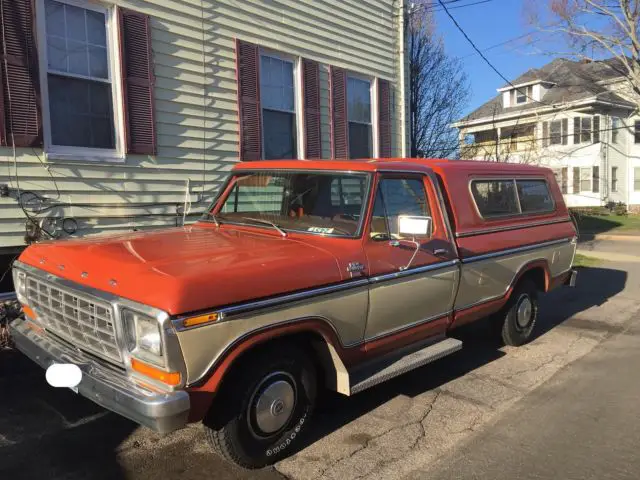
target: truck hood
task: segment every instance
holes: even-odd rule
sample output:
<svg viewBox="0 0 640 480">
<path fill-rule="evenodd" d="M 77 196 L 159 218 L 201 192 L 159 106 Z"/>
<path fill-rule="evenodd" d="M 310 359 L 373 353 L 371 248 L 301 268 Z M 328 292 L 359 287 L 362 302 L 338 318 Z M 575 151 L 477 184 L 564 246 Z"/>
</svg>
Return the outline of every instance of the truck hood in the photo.
<svg viewBox="0 0 640 480">
<path fill-rule="evenodd" d="M 166 311 L 172 315 L 216 307 L 336 282 L 343 279 L 335 256 L 326 250 L 297 239 L 234 229 L 230 226 L 194 225 L 188 227 L 142 232 L 113 236 L 39 243 L 27 248 L 20 257 L 20 261 L 60 277 Z"/>
</svg>

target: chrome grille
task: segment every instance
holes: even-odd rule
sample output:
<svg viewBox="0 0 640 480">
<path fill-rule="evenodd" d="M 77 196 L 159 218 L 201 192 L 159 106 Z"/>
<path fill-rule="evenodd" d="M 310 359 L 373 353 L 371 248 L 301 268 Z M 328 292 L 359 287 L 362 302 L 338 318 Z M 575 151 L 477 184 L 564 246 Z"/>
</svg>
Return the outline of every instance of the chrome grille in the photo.
<svg viewBox="0 0 640 480">
<path fill-rule="evenodd" d="M 30 307 L 34 310 L 43 327 L 75 345 L 79 348 L 95 354 L 107 360 L 117 362 L 122 362 L 121 352 L 117 345 L 113 311 L 109 303 L 97 301 L 92 298 L 83 296 L 72 290 L 53 285 L 28 275 L 26 281 L 28 302 Z"/>
</svg>

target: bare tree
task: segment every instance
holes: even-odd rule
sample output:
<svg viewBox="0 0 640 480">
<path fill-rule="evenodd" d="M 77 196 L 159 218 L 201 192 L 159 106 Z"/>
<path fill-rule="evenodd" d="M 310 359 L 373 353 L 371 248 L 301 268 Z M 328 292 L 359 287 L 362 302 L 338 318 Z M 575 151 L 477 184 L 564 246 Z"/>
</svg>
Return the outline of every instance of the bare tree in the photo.
<svg viewBox="0 0 640 480">
<path fill-rule="evenodd" d="M 612 57 L 618 61 L 609 62 L 610 67 L 626 80 L 631 90 L 637 94 L 640 100 L 640 0 L 542 0 L 534 2 L 525 2 L 525 14 L 529 22 L 545 32 L 560 33 L 565 37 L 571 55 L 584 59 L 591 59 L 595 56 Z"/>
<path fill-rule="evenodd" d="M 424 2 L 414 7 L 407 15 L 407 37 L 409 60 L 410 90 L 409 91 L 411 157 L 448 157 L 457 153 L 459 144 L 457 131 L 449 126 L 459 118 L 470 97 L 470 88 L 467 77 L 462 69 L 462 65 L 457 59 L 449 57 L 445 52 L 443 40 L 436 32 L 432 14 L 429 8 L 430 2 Z"/>
</svg>

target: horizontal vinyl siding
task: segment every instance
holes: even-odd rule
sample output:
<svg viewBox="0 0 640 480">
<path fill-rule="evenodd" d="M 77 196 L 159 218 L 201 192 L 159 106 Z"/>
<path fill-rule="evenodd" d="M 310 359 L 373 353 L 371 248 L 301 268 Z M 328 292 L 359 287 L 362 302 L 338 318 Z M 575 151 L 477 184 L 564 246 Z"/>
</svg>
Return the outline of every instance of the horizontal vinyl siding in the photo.
<svg viewBox="0 0 640 480">
<path fill-rule="evenodd" d="M 356 73 L 387 79 L 392 83 L 393 112 L 398 112 L 397 76 L 399 63 L 396 28 L 399 2 L 392 0 L 318 0 L 314 1 L 284 0 L 261 1 L 163 0 L 119 0 L 117 5 L 150 15 L 154 71 L 156 79 L 154 92 L 158 154 L 154 157 L 131 155 L 122 163 L 67 161 L 46 161 L 42 150 L 18 149 L 16 161 L 20 190 L 33 192 L 52 200 L 34 208 L 46 208 L 36 218 L 56 217 L 60 228 L 62 218 L 70 216 L 78 222 L 78 235 L 175 225 L 183 220 L 175 212 L 184 205 L 187 182 L 193 215 L 186 220 L 193 220 L 210 202 L 238 158 L 238 136 L 235 59 L 235 39 L 239 38 L 284 53 L 311 59 L 320 62 L 322 151 L 324 158 L 330 157 L 329 86 L 328 65 L 335 65 Z M 24 244 L 25 216 L 14 198 L 0 198 L 0 248 Z M 0 150 L 0 178 L 16 189 L 14 161 L 9 148 Z M 393 126 L 395 154 L 399 154 L 400 129 L 396 118 Z"/>
</svg>

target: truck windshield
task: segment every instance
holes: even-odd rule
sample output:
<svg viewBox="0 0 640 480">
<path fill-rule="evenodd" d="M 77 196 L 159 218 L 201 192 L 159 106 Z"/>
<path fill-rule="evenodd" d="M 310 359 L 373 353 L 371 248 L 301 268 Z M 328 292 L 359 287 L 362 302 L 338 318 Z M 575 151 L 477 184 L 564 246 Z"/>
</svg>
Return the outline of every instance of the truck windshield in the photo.
<svg viewBox="0 0 640 480">
<path fill-rule="evenodd" d="M 246 224 L 268 228 L 322 235 L 355 236 L 359 234 L 370 183 L 370 174 L 361 174 L 326 172 L 276 172 L 262 171 L 239 174 L 231 178 L 227 196 L 221 200 L 222 204 L 213 218 L 219 223 Z M 211 213 L 206 213 L 203 219 L 213 221 Z"/>
</svg>

